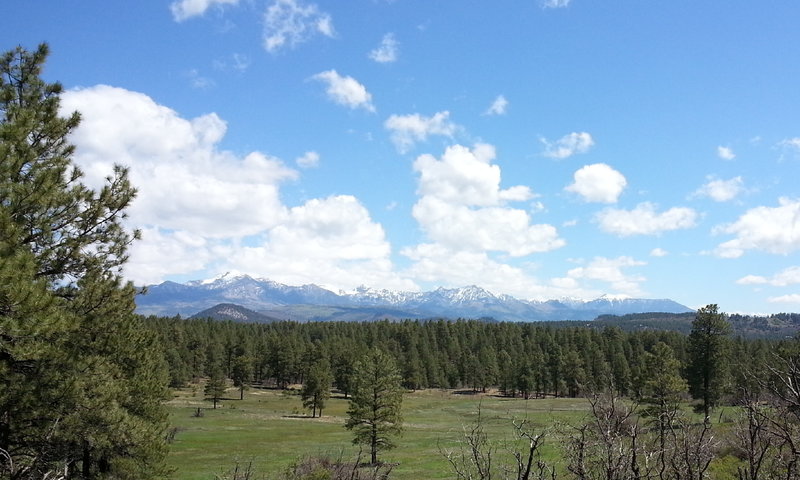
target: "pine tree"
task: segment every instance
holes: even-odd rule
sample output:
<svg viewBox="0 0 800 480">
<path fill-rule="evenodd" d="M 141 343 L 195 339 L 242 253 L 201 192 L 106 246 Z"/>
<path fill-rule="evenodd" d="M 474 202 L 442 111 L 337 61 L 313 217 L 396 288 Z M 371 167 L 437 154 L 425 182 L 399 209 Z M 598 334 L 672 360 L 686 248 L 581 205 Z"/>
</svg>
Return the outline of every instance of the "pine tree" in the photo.
<svg viewBox="0 0 800 480">
<path fill-rule="evenodd" d="M 54 471 L 66 471 L 69 478 L 145 479 L 164 475 L 166 413 L 162 405 L 167 381 L 163 352 L 154 335 L 134 317 L 136 289 L 121 281 L 121 269 L 127 258 L 126 248 L 137 235 L 123 226 L 125 211 L 135 194 L 124 168 L 116 167 L 103 188 L 94 190 L 82 184 L 82 172 L 70 161 L 74 148 L 66 139 L 79 123 L 79 114 L 59 117 L 59 83 L 46 84 L 40 76 L 49 48 L 44 44 L 32 53 L 20 47 L 0 56 L 0 448 L 13 457 L 15 476 L 43 476 Z M 0 463 L 0 470 L 10 466 Z"/>
<path fill-rule="evenodd" d="M 223 398 L 227 389 L 227 384 L 221 371 L 218 369 L 211 375 L 204 388 L 204 396 L 211 399 L 213 403 L 213 408 L 216 409 L 219 400 Z"/>
<path fill-rule="evenodd" d="M 316 364 L 310 367 L 306 377 L 305 382 L 301 391 L 301 396 L 304 407 L 312 410 L 312 418 L 316 417 L 318 411 L 321 418 L 322 412 L 327 400 L 330 396 L 330 390 L 332 381 L 332 377 L 330 365 L 326 358 L 319 360 Z"/>
<path fill-rule="evenodd" d="M 644 396 L 641 400 L 645 406 L 641 414 L 652 419 L 657 428 L 659 442 L 657 452 L 658 469 L 663 473 L 667 467 L 667 434 L 675 425 L 680 413 L 680 404 L 683 396 L 687 390 L 687 383 L 680 374 L 681 364 L 675 357 L 673 349 L 663 342 L 658 342 L 653 348 L 652 352 L 645 355 L 645 371 Z"/>
<path fill-rule="evenodd" d="M 239 388 L 240 400 L 243 400 L 244 391 L 247 387 L 248 383 L 252 378 L 253 374 L 252 362 L 251 358 L 245 355 L 239 355 L 234 358 L 233 361 L 231 378 L 235 387 Z"/>
<path fill-rule="evenodd" d="M 352 395 L 347 413 L 346 428 L 353 431 L 355 435 L 353 443 L 370 445 L 371 463 L 376 465 L 378 451 L 395 447 L 392 436 L 400 433 L 402 429 L 401 409 L 403 392 L 401 386 L 402 378 L 392 358 L 381 350 L 374 348 L 356 364 L 352 380 Z"/>
<path fill-rule="evenodd" d="M 695 319 L 692 324 L 692 330 L 689 337 L 689 357 L 688 377 L 690 392 L 693 398 L 701 400 L 700 408 L 708 422 L 710 414 L 710 410 L 716 407 L 724 392 L 728 376 L 727 367 L 727 357 L 729 340 L 727 336 L 730 331 L 730 325 L 727 321 L 724 314 L 719 312 L 717 304 L 711 304 L 698 310 Z"/>
</svg>

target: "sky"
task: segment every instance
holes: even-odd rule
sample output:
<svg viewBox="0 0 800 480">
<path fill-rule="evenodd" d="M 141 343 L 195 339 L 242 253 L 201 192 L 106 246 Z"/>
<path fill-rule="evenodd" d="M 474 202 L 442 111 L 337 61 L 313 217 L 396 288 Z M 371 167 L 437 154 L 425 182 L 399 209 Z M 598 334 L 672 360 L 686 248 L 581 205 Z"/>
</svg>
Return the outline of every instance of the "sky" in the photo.
<svg viewBox="0 0 800 480">
<path fill-rule="evenodd" d="M 127 226 L 143 234 L 133 246 L 123 275 L 138 285 L 209 278 L 235 271 L 291 285 L 317 284 L 338 292 L 360 287 L 417 291 L 473 285 L 523 299 L 594 298 L 604 295 L 672 299 L 694 309 L 714 302 L 726 313 L 800 312 L 800 50 L 800 2 L 727 0 L 648 2 L 637 0 L 508 0 L 497 2 L 470 0 L 141 0 L 136 2 L 27 0 L 0 4 L 0 48 L 51 46 L 44 78 L 63 83 L 62 112 L 80 111 L 83 121 L 71 138 L 87 184 L 99 187 L 116 163 L 127 167 L 139 194 L 128 210 Z"/>
</svg>

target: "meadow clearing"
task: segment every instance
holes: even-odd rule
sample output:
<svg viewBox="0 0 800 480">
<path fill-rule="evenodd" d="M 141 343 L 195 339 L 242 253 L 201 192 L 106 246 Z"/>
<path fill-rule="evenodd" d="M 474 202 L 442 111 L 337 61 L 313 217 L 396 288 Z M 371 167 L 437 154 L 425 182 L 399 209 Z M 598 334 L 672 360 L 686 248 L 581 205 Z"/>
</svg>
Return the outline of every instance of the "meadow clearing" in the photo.
<svg viewBox="0 0 800 480">
<path fill-rule="evenodd" d="M 338 393 L 331 396 L 321 418 L 313 418 L 302 407 L 298 391 L 254 388 L 245 392 L 244 400 L 238 400 L 238 389 L 229 389 L 226 397 L 215 411 L 209 400 L 204 400 L 201 385 L 176 391 L 168 404 L 174 434 L 168 459 L 175 480 L 211 480 L 227 477 L 237 463 L 242 466 L 252 464 L 255 480 L 276 478 L 291 465 L 304 457 L 325 456 L 351 461 L 357 457 L 360 448 L 352 444 L 352 434 L 344 428 L 348 400 Z M 382 453 L 380 459 L 396 465 L 391 473 L 392 480 L 411 480 L 456 478 L 440 449 L 459 449 L 459 441 L 464 438 L 464 428 L 475 425 L 479 412 L 490 439 L 498 444 L 497 461 L 510 458 L 507 448 L 515 443 L 512 420 L 528 419 L 537 432 L 544 431 L 548 433 L 542 452 L 542 459 L 564 471 L 559 440 L 562 432 L 571 425 L 578 425 L 588 418 L 588 401 L 582 398 L 550 398 L 528 399 L 503 397 L 493 392 L 482 394 L 464 390 L 425 389 L 407 393 L 403 400 L 404 433 L 397 440 L 397 448 Z M 709 471 L 713 480 L 735 479 L 737 460 L 728 453 L 714 460 Z M 717 410 L 716 419 L 729 419 L 736 414 L 732 407 Z M 727 421 L 716 426 L 723 432 L 732 428 Z M 368 460 L 369 454 L 365 449 L 362 459 Z M 199 407 L 202 417 L 195 416 Z"/>
<path fill-rule="evenodd" d="M 246 464 L 252 462 L 253 468 L 260 475 L 275 475 L 285 470 L 289 465 L 305 456 L 328 456 L 350 460 L 358 456 L 358 447 L 351 444 L 352 434 L 343 427 L 349 402 L 341 395 L 333 394 L 321 418 L 311 418 L 309 412 L 302 410 L 300 397 L 295 390 L 253 389 L 245 392 L 244 400 L 238 400 L 238 391 L 232 388 L 215 411 L 203 396 L 201 387 L 178 389 L 169 403 L 170 421 L 176 432 L 170 447 L 169 464 L 175 471 L 173 477 L 178 480 L 210 480 L 216 475 L 223 475 L 237 463 Z M 404 433 L 397 440 L 397 447 L 382 454 L 380 460 L 397 464 L 392 473 L 392 479 L 453 478 L 450 468 L 439 448 L 458 448 L 458 442 L 463 436 L 463 427 L 474 425 L 480 408 L 482 419 L 493 441 L 511 441 L 513 437 L 512 419 L 528 419 L 539 430 L 550 429 L 555 435 L 558 424 L 579 423 L 586 415 L 587 402 L 583 399 L 528 399 L 502 397 L 492 393 L 475 394 L 470 391 L 429 389 L 406 393 L 403 403 Z M 546 441 L 543 453 L 551 462 L 559 457 L 554 441 Z M 202 418 L 195 416 L 198 408 L 204 409 Z"/>
</svg>

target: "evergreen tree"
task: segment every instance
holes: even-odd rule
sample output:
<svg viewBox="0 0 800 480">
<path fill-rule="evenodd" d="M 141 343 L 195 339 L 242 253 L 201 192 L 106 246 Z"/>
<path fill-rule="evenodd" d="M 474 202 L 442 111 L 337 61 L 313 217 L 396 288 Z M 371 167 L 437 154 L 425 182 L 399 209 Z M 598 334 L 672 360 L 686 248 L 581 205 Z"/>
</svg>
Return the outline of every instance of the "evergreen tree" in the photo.
<svg viewBox="0 0 800 480">
<path fill-rule="evenodd" d="M 82 184 L 82 172 L 70 160 L 75 148 L 66 141 L 81 119 L 76 112 L 62 119 L 58 114 L 61 85 L 45 83 L 40 76 L 49 48 L 44 44 L 32 53 L 20 47 L 0 56 L 0 448 L 10 455 L 18 472 L 41 477 L 54 470 L 66 471 L 68 478 L 94 479 L 99 478 L 138 479 L 164 476 L 166 414 L 161 402 L 166 396 L 167 378 L 163 352 L 154 335 L 133 315 L 135 288 L 121 281 L 120 272 L 126 258 L 126 249 L 137 234 L 124 229 L 125 211 L 135 194 L 124 168 L 116 167 L 104 186 L 96 191 Z"/>
<path fill-rule="evenodd" d="M 218 370 L 213 373 L 211 377 L 207 382 L 204 388 L 204 396 L 211 399 L 213 403 L 213 408 L 216 409 L 219 400 L 223 398 L 227 389 L 227 384 L 221 371 Z"/>
<path fill-rule="evenodd" d="M 711 304 L 698 310 L 695 319 L 692 324 L 692 330 L 689 339 L 689 351 L 690 361 L 688 369 L 688 377 L 690 392 L 693 398 L 701 400 L 700 408 L 708 421 L 711 409 L 717 406 L 721 397 L 724 392 L 727 379 L 727 366 L 728 340 L 727 336 L 730 331 L 730 326 L 726 319 L 724 314 L 719 312 L 717 304 Z"/>
<path fill-rule="evenodd" d="M 322 411 L 328 398 L 330 397 L 330 391 L 332 380 L 331 368 L 329 362 L 324 358 L 319 360 L 316 364 L 312 365 L 306 375 L 305 382 L 301 391 L 301 396 L 304 407 L 312 410 L 312 418 L 316 417 L 318 411 L 321 418 Z"/>
<path fill-rule="evenodd" d="M 353 443 L 370 445 L 371 463 L 376 465 L 378 451 L 395 447 L 392 437 L 402 430 L 401 406 L 403 393 L 401 385 L 402 379 L 393 359 L 387 354 L 374 347 L 356 364 L 352 380 L 352 395 L 347 413 L 346 428 L 353 431 L 355 435 Z"/>
<path fill-rule="evenodd" d="M 674 427 L 680 411 L 680 402 L 687 389 L 687 384 L 685 380 L 680 374 L 681 364 L 675 357 L 672 348 L 660 341 L 654 347 L 652 353 L 646 354 L 644 368 L 647 379 L 644 386 L 644 396 L 641 401 L 645 404 L 642 415 L 653 419 L 658 429 L 658 435 L 659 447 L 657 453 L 658 466 L 662 475 L 667 467 L 667 432 Z"/>
<path fill-rule="evenodd" d="M 232 374 L 231 378 L 233 381 L 235 387 L 239 388 L 240 394 L 240 400 L 243 400 L 243 393 L 253 376 L 252 359 L 245 355 L 241 355 L 234 358 L 232 368 Z"/>
</svg>

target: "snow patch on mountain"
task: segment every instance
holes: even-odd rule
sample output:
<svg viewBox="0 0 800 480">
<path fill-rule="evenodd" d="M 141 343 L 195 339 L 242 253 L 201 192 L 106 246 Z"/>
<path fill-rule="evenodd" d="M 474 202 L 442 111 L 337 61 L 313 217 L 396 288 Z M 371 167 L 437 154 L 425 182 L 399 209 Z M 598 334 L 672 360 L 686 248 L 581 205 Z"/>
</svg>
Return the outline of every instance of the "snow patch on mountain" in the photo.
<svg viewBox="0 0 800 480">
<path fill-rule="evenodd" d="M 361 286 L 349 292 L 336 293 L 314 284 L 288 286 L 265 278 L 256 278 L 237 272 L 227 272 L 214 278 L 180 284 L 168 282 L 148 287 L 148 294 L 137 296 L 137 311 L 146 314 L 173 315 L 189 315 L 221 303 L 232 303 L 260 312 L 272 312 L 280 308 L 284 314 L 302 306 L 330 307 L 349 309 L 367 309 L 374 317 L 376 308 L 391 308 L 394 314 L 414 318 L 491 318 L 508 321 L 561 320 L 590 320 L 601 314 L 618 314 L 652 312 L 683 313 L 692 310 L 671 300 L 636 299 L 619 295 L 605 295 L 590 301 L 571 298 L 542 301 L 519 300 L 509 295 L 496 295 L 476 285 L 457 288 L 440 287 L 428 292 L 392 291 Z"/>
</svg>

